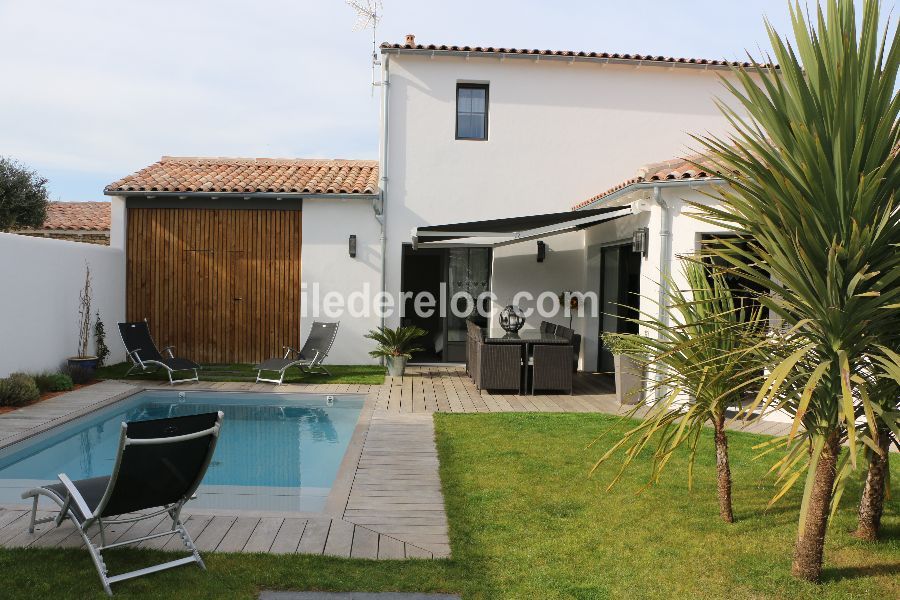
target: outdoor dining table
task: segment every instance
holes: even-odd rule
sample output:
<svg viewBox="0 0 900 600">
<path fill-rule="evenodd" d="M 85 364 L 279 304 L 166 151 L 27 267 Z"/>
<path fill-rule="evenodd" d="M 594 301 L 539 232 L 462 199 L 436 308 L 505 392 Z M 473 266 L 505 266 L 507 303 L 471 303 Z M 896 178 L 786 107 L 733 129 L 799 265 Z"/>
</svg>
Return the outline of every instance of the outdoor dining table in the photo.
<svg viewBox="0 0 900 600">
<path fill-rule="evenodd" d="M 567 345 L 572 343 L 570 339 L 560 336 L 535 330 L 530 330 L 525 332 L 513 333 L 507 333 L 501 336 L 496 336 L 486 335 L 484 338 L 484 343 L 491 344 L 515 344 L 521 346 L 522 365 L 520 379 L 520 393 L 526 393 L 528 389 L 528 358 L 531 354 L 531 350 L 534 345 Z"/>
</svg>

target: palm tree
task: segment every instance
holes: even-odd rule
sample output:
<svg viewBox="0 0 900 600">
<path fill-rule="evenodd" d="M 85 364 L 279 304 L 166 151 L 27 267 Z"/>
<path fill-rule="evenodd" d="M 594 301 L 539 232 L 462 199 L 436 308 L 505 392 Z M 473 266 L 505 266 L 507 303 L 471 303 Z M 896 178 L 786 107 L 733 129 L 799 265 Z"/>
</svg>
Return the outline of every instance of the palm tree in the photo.
<svg viewBox="0 0 900 600">
<path fill-rule="evenodd" d="M 896 399 L 900 393 L 900 386 L 894 381 L 888 378 L 882 378 L 876 382 L 872 399 L 876 402 L 884 402 L 884 405 L 876 404 L 877 412 L 875 422 L 876 427 L 872 434 L 872 438 L 875 443 L 873 447 L 864 447 L 865 458 L 868 464 L 863 490 L 858 510 L 858 528 L 853 532 L 854 536 L 867 541 L 876 541 L 879 537 L 881 520 L 887 488 L 887 477 L 889 470 L 890 445 L 897 442 L 897 437 L 891 429 L 889 413 L 892 409 L 891 402 L 896 403 Z"/>
<path fill-rule="evenodd" d="M 887 349 L 897 347 L 896 309 L 900 303 L 900 213 L 895 195 L 900 180 L 897 76 L 900 51 L 897 31 L 879 36 L 879 0 L 865 0 L 858 30 L 853 1 L 827 0 L 827 12 L 819 5 L 814 22 L 808 22 L 798 3 L 790 6 L 795 42 L 783 39 L 766 23 L 778 69 L 756 64 L 751 69 L 735 69 L 736 83 L 724 81 L 741 108 L 720 107 L 736 130 L 730 138 L 697 137 L 710 155 L 705 167 L 716 169 L 729 186 L 721 190 L 721 208 L 696 206 L 706 220 L 732 229 L 753 240 L 752 252 L 728 243 L 717 253 L 745 277 L 772 292 L 761 301 L 783 318 L 791 344 L 768 346 L 771 371 L 755 404 L 791 409 L 795 422 L 790 440 L 804 439 L 809 452 L 792 572 L 797 577 L 814 581 L 820 577 L 825 535 L 836 484 L 846 470 L 855 468 L 860 442 L 874 447 L 875 408 L 884 404 L 871 401 L 867 382 L 874 364 L 884 368 L 884 374 L 900 381 L 900 358 Z M 797 443 L 788 443 L 789 464 L 802 463 Z M 858 408 L 869 424 L 860 435 L 854 426 Z M 848 464 L 839 464 L 840 442 L 846 435 Z M 896 409 L 887 424 L 897 431 Z M 802 437 L 794 437 L 802 423 Z M 800 478 L 794 473 L 787 484 Z"/>
<path fill-rule="evenodd" d="M 627 448 L 622 471 L 655 436 L 660 439 L 653 456 L 651 483 L 655 483 L 664 467 L 678 447 L 686 444 L 690 452 L 689 482 L 701 432 L 708 423 L 713 424 L 717 474 L 717 491 L 721 518 L 728 523 L 734 522 L 726 424 L 727 410 L 740 408 L 745 389 L 759 379 L 758 371 L 747 367 L 764 324 L 760 307 L 745 306 L 730 288 L 723 273 L 695 259 L 685 259 L 683 269 L 689 290 L 681 290 L 672 281 L 666 300 L 664 321 L 648 315 L 637 321 L 642 328 L 652 331 L 652 336 L 633 334 L 605 334 L 603 341 L 615 354 L 626 354 L 635 359 L 645 372 L 648 383 L 643 406 L 639 404 L 627 416 L 643 413 L 644 420 L 630 430 L 597 461 L 591 472 L 621 449 Z M 619 480 L 617 475 L 610 487 Z"/>
</svg>

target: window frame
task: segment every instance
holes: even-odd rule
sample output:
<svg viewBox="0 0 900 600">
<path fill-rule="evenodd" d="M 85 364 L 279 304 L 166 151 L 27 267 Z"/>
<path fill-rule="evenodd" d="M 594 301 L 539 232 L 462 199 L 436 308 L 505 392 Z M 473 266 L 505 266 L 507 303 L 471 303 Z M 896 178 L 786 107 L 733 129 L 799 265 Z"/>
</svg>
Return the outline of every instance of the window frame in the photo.
<svg viewBox="0 0 900 600">
<path fill-rule="evenodd" d="M 455 106 L 454 129 L 455 139 L 465 141 L 487 141 L 489 137 L 489 105 L 490 83 L 462 82 L 457 82 L 455 96 Z M 460 89 L 477 89 L 484 90 L 484 133 L 483 137 L 465 137 L 459 135 L 459 115 L 460 117 L 459 103 Z"/>
</svg>

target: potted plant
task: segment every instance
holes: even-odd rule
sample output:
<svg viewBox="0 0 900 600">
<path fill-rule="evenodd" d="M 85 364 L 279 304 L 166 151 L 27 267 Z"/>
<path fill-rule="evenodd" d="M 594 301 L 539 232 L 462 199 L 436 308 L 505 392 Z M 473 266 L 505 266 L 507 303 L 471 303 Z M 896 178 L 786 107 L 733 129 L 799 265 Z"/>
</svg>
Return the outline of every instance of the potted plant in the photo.
<svg viewBox="0 0 900 600">
<path fill-rule="evenodd" d="M 628 338 L 621 334 L 605 333 L 601 335 L 604 346 L 613 354 L 615 374 L 615 384 L 617 401 L 621 404 L 636 404 L 640 402 L 643 388 L 644 374 L 644 368 L 636 349 L 628 344 Z"/>
<path fill-rule="evenodd" d="M 374 340 L 378 344 L 376 348 L 368 353 L 372 356 L 384 359 L 389 375 L 394 376 L 403 376 L 407 360 L 411 358 L 413 353 L 423 350 L 420 346 L 416 345 L 416 340 L 426 334 L 425 330 L 415 326 L 402 326 L 395 329 L 380 327 L 369 332 L 365 337 Z"/>
<path fill-rule="evenodd" d="M 91 335 L 91 304 L 92 296 L 90 266 L 86 265 L 84 286 L 79 295 L 79 333 L 77 354 L 67 359 L 69 370 L 78 370 L 92 374 L 96 368 L 99 360 L 97 356 L 88 354 L 88 346 Z"/>
</svg>

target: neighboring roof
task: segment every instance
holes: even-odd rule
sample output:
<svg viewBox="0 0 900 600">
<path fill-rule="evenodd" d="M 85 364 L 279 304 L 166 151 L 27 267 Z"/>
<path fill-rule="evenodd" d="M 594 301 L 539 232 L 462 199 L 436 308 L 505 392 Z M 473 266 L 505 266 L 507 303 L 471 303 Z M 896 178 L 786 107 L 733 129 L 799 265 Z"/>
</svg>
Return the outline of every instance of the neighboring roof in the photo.
<svg viewBox="0 0 900 600">
<path fill-rule="evenodd" d="M 578 59 L 593 59 L 612 62 L 639 62 L 672 66 L 685 65 L 715 67 L 751 67 L 753 63 L 699 58 L 684 58 L 636 53 L 617 53 L 567 50 L 530 49 L 486 46 L 402 44 L 381 43 L 381 52 L 394 51 L 425 52 L 439 54 L 444 53 L 448 55 L 457 54 L 510 55 L 545 57 L 558 57 Z"/>
<path fill-rule="evenodd" d="M 369 160 L 236 158 L 214 157 L 177 157 L 163 156 L 161 160 L 135 173 L 110 184 L 103 191 L 108 195 L 123 193 L 154 193 L 163 192 L 241 194 L 263 193 L 304 194 L 350 194 L 373 195 L 378 193 L 378 162 Z"/>
<path fill-rule="evenodd" d="M 48 204 L 46 220 L 39 230 L 70 231 L 89 231 L 104 232 L 110 230 L 110 201 L 100 202 L 52 202 Z"/>
<path fill-rule="evenodd" d="M 661 162 L 648 164 L 638 169 L 636 176 L 623 181 L 609 189 L 586 200 L 572 207 L 573 211 L 580 209 L 635 184 L 660 181 L 710 181 L 719 179 L 719 172 L 712 169 L 698 169 L 692 162 L 703 163 L 704 155 L 694 155 Z"/>
</svg>

